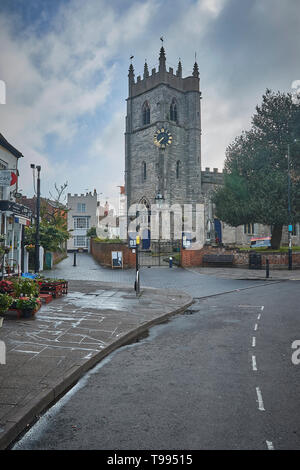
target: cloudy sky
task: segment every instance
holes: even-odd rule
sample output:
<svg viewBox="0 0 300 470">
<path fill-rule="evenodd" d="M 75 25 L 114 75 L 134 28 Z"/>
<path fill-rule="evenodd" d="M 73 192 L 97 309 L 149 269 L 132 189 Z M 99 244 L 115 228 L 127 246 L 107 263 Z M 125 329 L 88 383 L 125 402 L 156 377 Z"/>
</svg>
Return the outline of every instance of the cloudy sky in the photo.
<svg viewBox="0 0 300 470">
<path fill-rule="evenodd" d="M 226 146 L 244 129 L 248 128 L 253 113 L 267 87 L 274 90 L 291 91 L 292 82 L 300 78 L 300 0 L 39 0 L 0 0 L 0 80 L 6 81 L 7 103 L 0 105 L 0 132 L 26 156 L 20 162 L 20 188 L 29 196 L 33 194 L 30 163 L 40 164 L 42 168 L 42 194 L 47 197 L 55 182 L 59 185 L 68 180 L 68 192 L 79 193 L 96 188 L 103 198 L 115 196 L 124 180 L 124 136 L 129 56 L 134 55 L 133 63 L 136 76 L 142 74 L 145 58 L 150 70 L 158 64 L 160 37 L 163 36 L 168 66 L 176 67 L 180 56 L 183 64 L 183 76 L 191 75 L 196 51 L 199 66 L 202 95 L 202 169 L 208 166 L 222 169 Z"/>
</svg>

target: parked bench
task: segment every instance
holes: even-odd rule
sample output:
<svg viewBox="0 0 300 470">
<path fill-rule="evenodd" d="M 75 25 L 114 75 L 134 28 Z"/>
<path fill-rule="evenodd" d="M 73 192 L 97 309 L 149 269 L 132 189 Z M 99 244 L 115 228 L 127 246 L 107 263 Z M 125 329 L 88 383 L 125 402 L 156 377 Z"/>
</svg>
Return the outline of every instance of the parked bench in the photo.
<svg viewBox="0 0 300 470">
<path fill-rule="evenodd" d="M 233 267 L 234 255 L 223 255 L 207 254 L 203 256 L 202 262 L 203 266 L 214 266 L 212 267 L 228 266 Z"/>
</svg>

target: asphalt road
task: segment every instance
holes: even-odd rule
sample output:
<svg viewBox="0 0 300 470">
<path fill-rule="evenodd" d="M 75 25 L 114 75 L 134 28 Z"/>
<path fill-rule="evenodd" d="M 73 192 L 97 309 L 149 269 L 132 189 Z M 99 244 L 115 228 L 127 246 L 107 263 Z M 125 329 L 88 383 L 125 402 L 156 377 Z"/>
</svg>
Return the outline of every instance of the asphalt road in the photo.
<svg viewBox="0 0 300 470">
<path fill-rule="evenodd" d="M 300 339 L 300 290 L 298 281 L 288 281 L 242 290 L 196 301 L 186 314 L 175 317 L 167 323 L 151 329 L 148 337 L 137 343 L 121 348 L 92 370 L 66 395 L 44 415 L 14 447 L 14 449 L 238 449 L 300 449 L 300 365 L 294 365 L 291 360 L 293 351 L 291 347 L 294 340 Z"/>
</svg>

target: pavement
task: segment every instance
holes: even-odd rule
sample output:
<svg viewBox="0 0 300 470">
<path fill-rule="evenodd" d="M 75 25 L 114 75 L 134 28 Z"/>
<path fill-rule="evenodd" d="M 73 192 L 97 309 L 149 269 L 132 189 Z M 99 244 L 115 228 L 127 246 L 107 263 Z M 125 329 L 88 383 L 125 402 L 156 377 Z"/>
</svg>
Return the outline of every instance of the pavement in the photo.
<svg viewBox="0 0 300 470">
<path fill-rule="evenodd" d="M 51 405 L 56 401 L 91 368 L 114 350 L 136 339 L 154 325 L 165 321 L 172 315 L 183 312 L 194 301 L 189 294 L 167 289 L 142 288 L 140 297 L 135 296 L 132 286 L 95 281 L 69 280 L 69 293 L 43 306 L 32 319 L 18 319 L 6 314 L 0 332 L 0 340 L 4 341 L 6 346 L 6 365 L 0 365 L 0 449 L 6 449 L 23 432 Z"/>
<path fill-rule="evenodd" d="M 238 268 L 237 267 L 231 268 L 198 267 L 193 268 L 186 268 L 186 270 L 191 272 L 196 273 L 207 276 L 212 276 L 217 278 L 241 280 L 264 280 L 269 281 L 300 280 L 300 269 L 294 269 L 290 270 L 286 269 L 270 269 L 268 279 L 266 276 L 266 269 L 260 269 Z"/>
</svg>

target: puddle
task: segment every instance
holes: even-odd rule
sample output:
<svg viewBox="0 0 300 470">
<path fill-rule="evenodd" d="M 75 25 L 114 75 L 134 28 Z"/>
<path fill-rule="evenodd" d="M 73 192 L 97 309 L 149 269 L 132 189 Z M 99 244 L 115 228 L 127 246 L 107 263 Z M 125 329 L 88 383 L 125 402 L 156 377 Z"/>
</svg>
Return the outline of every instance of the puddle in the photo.
<svg viewBox="0 0 300 470">
<path fill-rule="evenodd" d="M 146 330 L 146 331 L 142 333 L 137 337 L 133 338 L 135 339 L 130 340 L 123 345 L 122 347 L 130 345 L 137 343 L 138 343 L 149 337 L 149 330 Z"/>
</svg>

